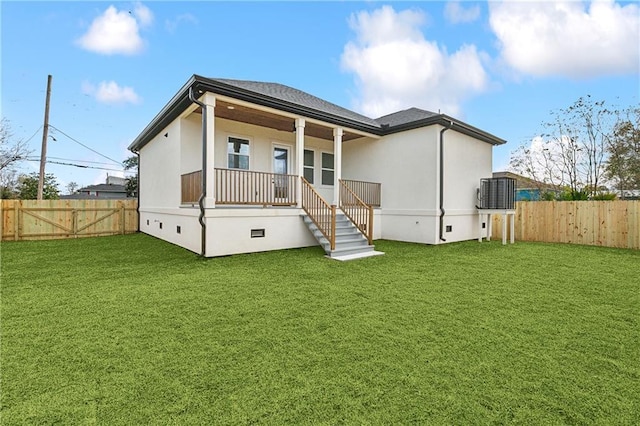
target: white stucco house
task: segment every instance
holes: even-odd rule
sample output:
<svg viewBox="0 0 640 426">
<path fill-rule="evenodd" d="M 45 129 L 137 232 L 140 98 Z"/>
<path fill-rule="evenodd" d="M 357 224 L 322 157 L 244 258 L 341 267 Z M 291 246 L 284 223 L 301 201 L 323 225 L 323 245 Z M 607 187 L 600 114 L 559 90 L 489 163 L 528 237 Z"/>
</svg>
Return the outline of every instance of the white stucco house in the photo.
<svg viewBox="0 0 640 426">
<path fill-rule="evenodd" d="M 375 238 L 431 244 L 475 239 L 484 231 L 476 204 L 480 179 L 492 176 L 492 148 L 506 141 L 449 116 L 413 108 L 374 119 L 369 118 L 296 89 L 275 83 L 205 78 L 194 74 L 131 144 L 129 149 L 139 155 L 139 196 L 140 230 L 208 257 L 317 245 L 321 244 L 329 255 L 339 258 L 372 254 Z"/>
</svg>

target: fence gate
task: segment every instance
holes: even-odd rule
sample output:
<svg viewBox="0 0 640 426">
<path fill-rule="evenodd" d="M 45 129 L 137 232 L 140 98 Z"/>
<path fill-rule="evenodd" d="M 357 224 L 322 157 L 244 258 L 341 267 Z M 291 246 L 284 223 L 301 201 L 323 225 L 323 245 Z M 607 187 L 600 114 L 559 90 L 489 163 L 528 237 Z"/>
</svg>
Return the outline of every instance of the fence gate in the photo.
<svg viewBox="0 0 640 426">
<path fill-rule="evenodd" d="M 25 240 L 71 238 L 105 235 L 123 234 L 137 231 L 137 200 L 50 200 L 38 201 L 2 200 L 2 240 Z"/>
</svg>

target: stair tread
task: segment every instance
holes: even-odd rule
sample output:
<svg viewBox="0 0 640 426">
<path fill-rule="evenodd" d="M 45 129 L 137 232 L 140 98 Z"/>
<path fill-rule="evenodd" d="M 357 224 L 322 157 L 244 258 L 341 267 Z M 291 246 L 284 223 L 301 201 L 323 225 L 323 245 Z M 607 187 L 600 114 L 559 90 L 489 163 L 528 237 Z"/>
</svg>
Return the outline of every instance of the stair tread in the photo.
<svg viewBox="0 0 640 426">
<path fill-rule="evenodd" d="M 330 255 L 339 255 L 347 253 L 359 253 L 372 251 L 376 248 L 372 245 L 367 245 L 357 248 L 337 248 L 331 251 L 330 250 Z"/>
<path fill-rule="evenodd" d="M 354 234 L 354 237 L 349 238 L 343 237 L 339 237 L 341 238 L 336 237 L 336 243 L 359 242 L 363 241 L 367 241 L 365 238 L 360 235 Z"/>
<path fill-rule="evenodd" d="M 310 217 L 306 214 L 301 215 L 304 222 L 315 238 L 320 244 L 329 257 L 334 257 L 339 256 L 347 260 L 351 258 L 365 257 L 372 252 L 374 252 L 374 246 L 369 244 L 368 240 L 356 226 L 342 213 L 336 214 L 335 231 L 335 249 L 330 251 L 330 243 Z"/>
</svg>

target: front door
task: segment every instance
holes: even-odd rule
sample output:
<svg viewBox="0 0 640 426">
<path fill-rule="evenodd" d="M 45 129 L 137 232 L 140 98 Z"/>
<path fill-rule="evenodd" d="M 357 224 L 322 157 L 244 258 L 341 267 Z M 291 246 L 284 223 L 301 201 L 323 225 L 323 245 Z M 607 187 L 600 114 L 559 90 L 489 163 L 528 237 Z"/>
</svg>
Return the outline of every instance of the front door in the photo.
<svg viewBox="0 0 640 426">
<path fill-rule="evenodd" d="M 273 171 L 276 175 L 274 178 L 274 193 L 276 199 L 284 201 L 289 197 L 289 180 L 288 176 L 290 169 L 290 164 L 289 160 L 290 156 L 288 147 L 278 145 L 273 147 Z"/>
</svg>

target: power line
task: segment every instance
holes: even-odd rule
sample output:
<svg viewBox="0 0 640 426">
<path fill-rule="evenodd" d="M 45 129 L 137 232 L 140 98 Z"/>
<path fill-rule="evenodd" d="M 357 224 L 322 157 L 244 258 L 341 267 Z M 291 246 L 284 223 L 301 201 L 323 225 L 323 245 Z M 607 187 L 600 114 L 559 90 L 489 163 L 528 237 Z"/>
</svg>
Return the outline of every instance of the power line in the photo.
<svg viewBox="0 0 640 426">
<path fill-rule="evenodd" d="M 23 142 L 26 144 L 32 139 L 33 139 L 43 127 L 41 124 L 32 135 L 27 139 Z"/>
<path fill-rule="evenodd" d="M 45 162 L 60 165 L 71 166 L 80 168 L 93 169 L 110 171 L 126 173 L 135 174 L 135 171 L 120 169 L 107 168 L 103 167 L 91 166 L 82 164 L 78 164 L 48 160 Z M 27 159 L 27 161 L 39 161 L 39 159 Z"/>
<path fill-rule="evenodd" d="M 106 163 L 93 161 L 76 159 L 72 159 L 59 157 L 51 156 L 47 156 L 48 159 L 53 159 L 57 160 L 70 161 L 78 163 L 85 163 L 103 165 L 111 165 L 111 163 Z"/>
<path fill-rule="evenodd" d="M 111 165 L 111 163 L 107 163 L 91 161 L 87 160 L 72 159 L 59 157 L 51 156 L 47 156 L 47 159 L 59 160 L 72 162 L 75 163 L 85 163 L 101 165 L 107 165 L 107 166 Z M 38 159 L 37 158 L 33 156 L 29 156 L 25 158 L 25 160 L 30 161 L 35 161 Z"/>
<path fill-rule="evenodd" d="M 73 141 L 87 149 L 99 155 L 104 158 L 108 159 L 116 164 L 121 165 L 121 162 L 120 162 L 101 153 L 86 145 L 74 138 L 59 129 L 52 125 L 48 126 L 62 134 Z"/>
</svg>

